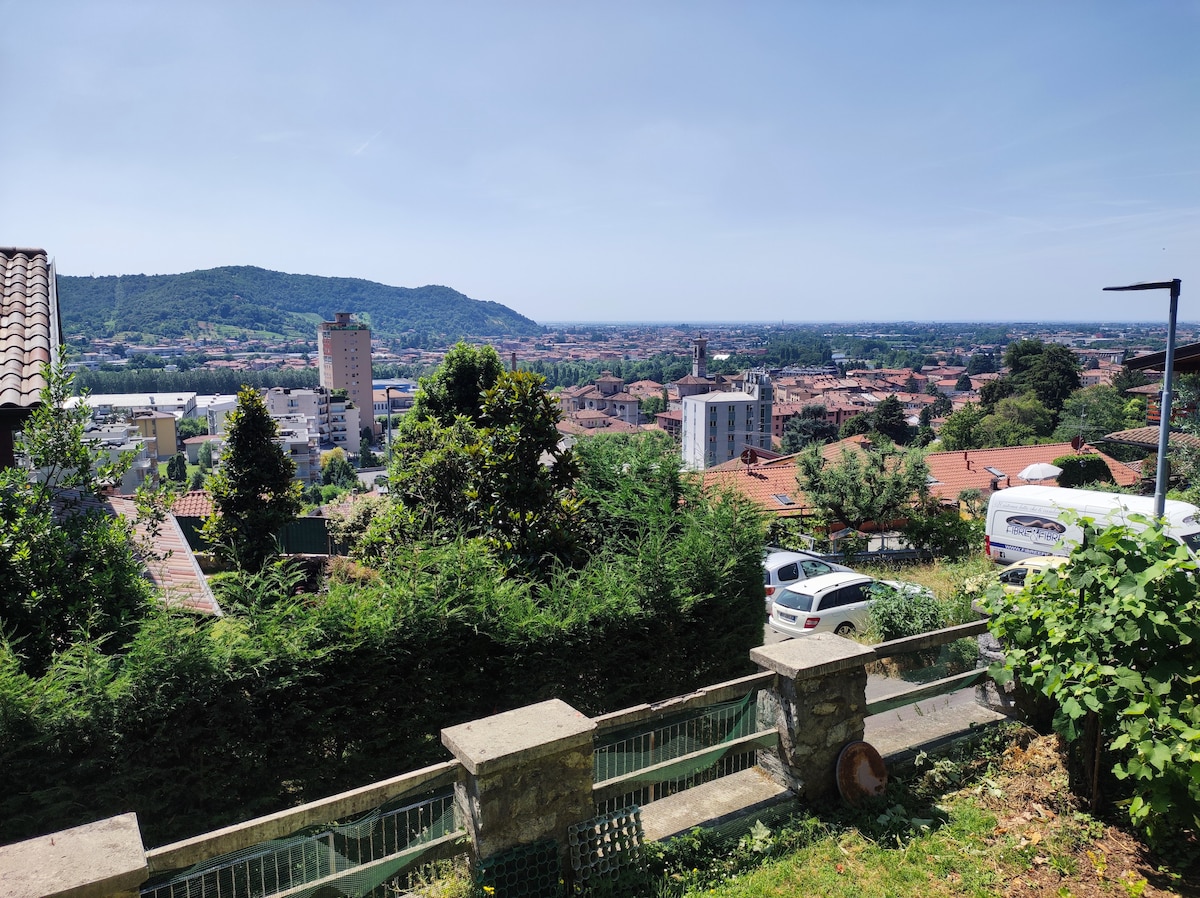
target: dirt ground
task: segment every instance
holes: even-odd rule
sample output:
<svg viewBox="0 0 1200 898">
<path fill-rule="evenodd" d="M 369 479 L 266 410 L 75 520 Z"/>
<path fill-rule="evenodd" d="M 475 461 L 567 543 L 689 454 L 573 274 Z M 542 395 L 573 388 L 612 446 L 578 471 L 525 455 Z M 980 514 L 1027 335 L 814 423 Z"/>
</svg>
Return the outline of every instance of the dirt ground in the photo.
<svg viewBox="0 0 1200 898">
<path fill-rule="evenodd" d="M 1092 817 L 1080 801 L 1070 796 L 1064 759 L 1057 736 L 1043 736 L 1030 739 L 1023 747 L 1017 743 L 1005 751 L 1000 775 L 975 790 L 977 799 L 999 817 L 994 844 L 1003 868 L 1013 872 L 1005 896 L 1052 896 L 1070 898 L 1181 896 L 1200 896 L 1200 879 L 1195 862 L 1183 877 L 1165 871 L 1137 839 L 1118 826 Z"/>
</svg>

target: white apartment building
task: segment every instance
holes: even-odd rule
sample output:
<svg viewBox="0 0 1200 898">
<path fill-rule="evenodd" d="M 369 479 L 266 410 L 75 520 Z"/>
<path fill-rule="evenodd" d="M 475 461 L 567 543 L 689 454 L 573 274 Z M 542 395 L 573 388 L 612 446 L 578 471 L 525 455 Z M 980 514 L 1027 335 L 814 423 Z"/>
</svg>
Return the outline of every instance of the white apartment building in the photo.
<svg viewBox="0 0 1200 898">
<path fill-rule="evenodd" d="M 752 371 L 747 373 L 743 392 L 713 392 L 684 397 L 682 401 L 682 457 L 684 466 L 691 470 L 702 470 L 725 462 L 739 456 L 747 448 L 770 449 L 772 445 L 772 388 L 769 376 L 764 371 Z"/>
<path fill-rule="evenodd" d="M 265 400 L 269 413 L 274 417 L 300 415 L 308 419 L 308 428 L 316 434 L 321 445 L 328 447 L 340 447 L 350 454 L 357 455 L 359 451 L 361 420 L 359 407 L 345 399 L 333 398 L 328 390 L 321 388 L 315 390 L 280 388 L 276 387 L 266 391 Z"/>
</svg>

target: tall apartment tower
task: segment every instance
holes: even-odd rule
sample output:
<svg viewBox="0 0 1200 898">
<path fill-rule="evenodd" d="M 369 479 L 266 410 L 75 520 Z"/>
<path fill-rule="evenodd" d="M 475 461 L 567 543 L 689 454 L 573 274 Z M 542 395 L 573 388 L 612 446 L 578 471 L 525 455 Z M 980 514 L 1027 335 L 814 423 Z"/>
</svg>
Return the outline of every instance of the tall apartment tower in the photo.
<svg viewBox="0 0 1200 898">
<path fill-rule="evenodd" d="M 331 390 L 343 389 L 347 391 L 347 397 L 359 409 L 373 409 L 371 342 L 371 334 L 368 325 L 351 321 L 351 312 L 337 312 L 333 322 L 322 322 L 317 330 L 320 355 L 320 385 Z"/>
</svg>

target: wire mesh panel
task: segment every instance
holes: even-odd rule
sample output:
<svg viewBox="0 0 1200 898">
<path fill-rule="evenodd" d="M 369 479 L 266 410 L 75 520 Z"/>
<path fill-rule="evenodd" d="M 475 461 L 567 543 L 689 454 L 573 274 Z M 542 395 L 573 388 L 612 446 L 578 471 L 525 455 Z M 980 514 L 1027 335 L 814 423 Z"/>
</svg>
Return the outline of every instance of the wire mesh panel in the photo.
<svg viewBox="0 0 1200 898">
<path fill-rule="evenodd" d="M 564 887 L 557 843 L 553 840 L 543 840 L 530 845 L 517 847 L 480 861 L 477 882 L 482 892 L 490 898 L 558 898 L 563 895 Z"/>
<path fill-rule="evenodd" d="M 452 790 L 399 806 L 386 805 L 348 824 L 311 830 L 208 860 L 189 869 L 158 877 L 141 889 L 142 898 L 264 898 L 281 893 L 297 894 L 306 886 L 320 887 L 322 895 L 362 898 L 418 860 L 430 842 L 465 831 L 457 817 Z"/>
<path fill-rule="evenodd" d="M 756 690 L 739 699 L 665 717 L 649 728 L 643 723 L 639 729 L 626 729 L 597 740 L 594 756 L 594 781 L 598 783 L 616 779 L 708 749 L 718 749 L 721 745 L 755 733 L 759 727 L 758 694 Z M 642 805 L 715 779 L 751 768 L 757 763 L 757 747 L 749 744 L 744 751 L 727 754 L 718 751 L 662 769 L 659 779 L 631 781 L 629 791 L 598 802 L 597 813 L 608 814 L 631 805 Z"/>
<path fill-rule="evenodd" d="M 616 881 L 624 871 L 637 869 L 641 863 L 641 850 L 644 836 L 639 809 L 635 806 L 599 816 L 583 823 L 573 825 L 568 828 L 569 854 L 576 890 L 584 890 L 603 880 Z"/>
</svg>

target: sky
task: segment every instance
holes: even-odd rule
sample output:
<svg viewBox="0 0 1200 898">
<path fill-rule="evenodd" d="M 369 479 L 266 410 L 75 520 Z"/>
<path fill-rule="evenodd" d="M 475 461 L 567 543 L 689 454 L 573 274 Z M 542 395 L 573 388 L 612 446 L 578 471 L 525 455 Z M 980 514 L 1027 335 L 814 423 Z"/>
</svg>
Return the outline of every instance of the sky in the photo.
<svg viewBox="0 0 1200 898">
<path fill-rule="evenodd" d="M 538 321 L 1166 321 L 1168 301 L 1163 293 L 1101 293 L 1102 286 L 1181 278 L 1180 320 L 1200 321 L 1200 0 L 947 2 L 893 0 L 473 2 L 296 2 L 0 0 L 0 80 L 7 110 L 0 118 L 0 246 L 43 246 L 66 275 L 162 274 L 235 264 L 401 285 L 445 284 L 475 299 L 496 301 Z"/>
</svg>

